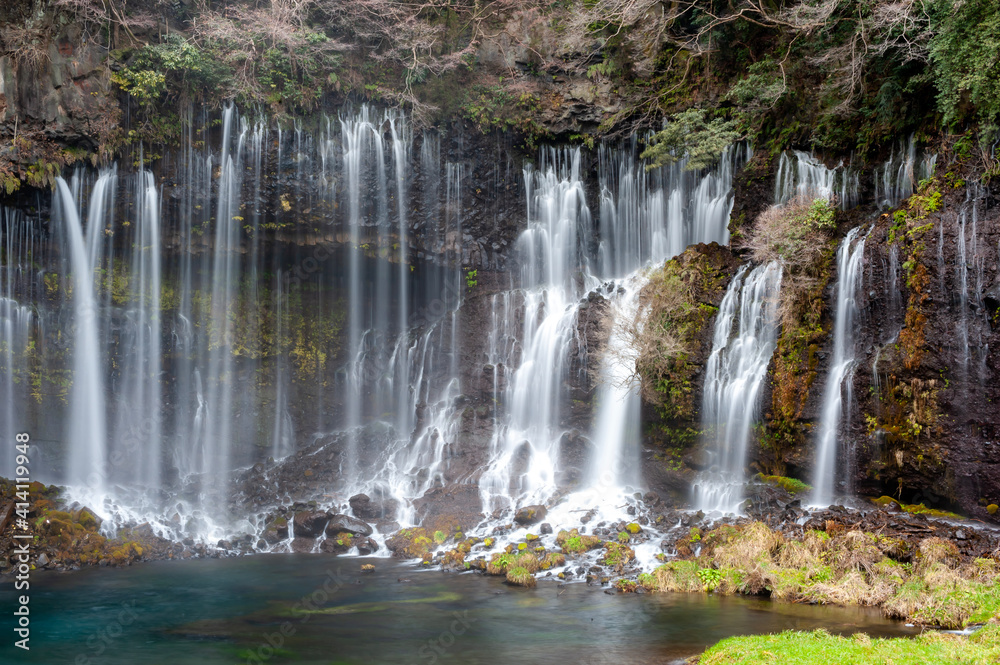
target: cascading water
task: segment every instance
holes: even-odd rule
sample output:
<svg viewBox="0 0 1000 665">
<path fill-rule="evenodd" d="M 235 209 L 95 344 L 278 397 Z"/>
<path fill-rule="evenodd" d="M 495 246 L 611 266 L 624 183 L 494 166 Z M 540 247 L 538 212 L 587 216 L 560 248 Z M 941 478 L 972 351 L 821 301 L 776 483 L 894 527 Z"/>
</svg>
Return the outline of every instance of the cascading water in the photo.
<svg viewBox="0 0 1000 665">
<path fill-rule="evenodd" d="M 833 500 L 836 476 L 838 440 L 845 402 L 843 395 L 846 388 L 847 394 L 846 404 L 850 404 L 851 380 L 855 366 L 855 320 L 858 314 L 857 295 L 859 287 L 864 253 L 865 237 L 858 239 L 861 229 L 857 227 L 850 231 L 841 244 L 837 254 L 838 274 L 836 306 L 834 311 L 833 354 L 824 392 L 821 420 L 816 441 L 816 459 L 814 471 L 812 503 L 818 506 L 828 506 Z"/>
<path fill-rule="evenodd" d="M 776 177 L 774 198 L 777 205 L 783 204 L 796 197 L 801 197 L 807 199 L 822 198 L 835 201 L 840 208 L 846 210 L 855 207 L 859 201 L 859 179 L 857 174 L 841 163 L 833 168 L 828 168 L 811 154 L 795 150 L 790 156 L 788 152 L 782 152 Z"/>
<path fill-rule="evenodd" d="M 981 330 L 977 324 L 985 309 L 983 305 L 983 291 L 985 260 L 980 251 L 978 221 L 980 200 L 983 196 L 982 186 L 977 183 L 970 183 L 967 188 L 966 200 L 957 216 L 956 243 L 957 254 L 954 279 L 955 306 L 959 309 L 956 324 L 956 336 L 961 346 L 959 375 L 968 386 L 972 364 L 975 360 L 977 379 L 985 377 L 987 348 L 983 345 Z"/>
<path fill-rule="evenodd" d="M 611 318 L 613 322 L 600 370 L 601 381 L 597 401 L 598 405 L 592 439 L 597 444 L 586 481 L 588 487 L 604 494 L 610 489 L 637 488 L 642 484 L 638 466 L 638 449 L 641 441 L 639 384 L 634 375 L 634 368 L 638 355 L 632 343 L 629 326 L 643 326 L 643 321 L 640 312 L 640 294 L 648 279 L 643 273 L 637 272 L 625 280 L 616 293 Z"/>
<path fill-rule="evenodd" d="M 27 356 L 32 344 L 36 319 L 31 307 L 18 301 L 15 286 L 24 275 L 27 258 L 37 254 L 37 241 L 31 234 L 22 214 L 12 209 L 0 208 L 0 226 L 3 242 L 0 246 L 0 252 L 6 259 L 6 264 L 0 267 L 0 412 L 1 416 L 0 434 L 8 441 L 14 441 L 18 425 L 15 414 L 26 413 L 29 405 L 21 387 L 28 382 L 28 367 Z M 14 477 L 16 450 L 12 445 L 0 456 L 0 476 Z"/>
<path fill-rule="evenodd" d="M 577 230 L 589 227 L 590 215 L 580 174 L 580 149 L 561 154 L 555 151 L 545 154 L 538 170 L 526 169 L 528 208 L 528 227 L 519 240 L 523 260 L 524 308 L 520 364 L 511 377 L 503 401 L 508 410 L 508 419 L 495 431 L 490 463 L 481 476 L 479 485 L 486 512 L 520 503 L 538 503 L 547 499 L 556 489 L 556 473 L 562 429 L 560 419 L 568 346 L 577 336 L 576 317 L 579 289 L 574 283 L 574 274 L 579 270 L 580 248 Z M 585 275 L 587 286 L 596 286 L 595 280 Z"/>
<path fill-rule="evenodd" d="M 694 488 L 694 504 L 702 510 L 728 512 L 738 512 L 743 496 L 746 456 L 752 425 L 758 416 L 760 390 L 776 344 L 778 321 L 777 313 L 783 268 L 777 263 L 770 263 L 748 270 L 745 265 L 731 281 L 717 314 L 714 330 L 712 351 L 706 367 L 702 407 L 702 419 L 712 457 L 712 468 L 695 481 Z"/>
<path fill-rule="evenodd" d="M 680 254 L 688 246 L 699 242 L 729 244 L 728 222 L 733 203 L 732 178 L 734 170 L 751 156 L 749 143 L 728 147 L 722 155 L 717 169 L 702 176 L 685 170 L 683 160 L 668 167 L 647 171 L 637 157 L 638 149 L 634 139 L 624 146 L 614 148 L 604 145 L 599 148 L 600 172 L 600 242 L 596 273 L 604 277 L 622 277 L 651 262 L 658 262 Z"/>
<path fill-rule="evenodd" d="M 905 146 L 901 144 L 890 155 L 889 159 L 879 168 L 874 171 L 875 203 L 881 207 L 886 208 L 894 207 L 912 194 L 916 185 L 921 181 L 932 176 L 935 170 L 937 154 L 926 154 L 918 160 L 915 138 L 912 134 Z"/>
<path fill-rule="evenodd" d="M 135 196 L 137 215 L 135 223 L 137 239 L 132 249 L 130 283 L 132 287 L 130 298 L 131 307 L 126 311 L 126 325 L 123 346 L 126 350 L 123 360 L 124 369 L 120 387 L 114 391 L 120 397 L 125 397 L 126 403 L 117 408 L 118 422 L 113 438 L 116 444 L 128 440 L 139 432 L 147 439 L 139 454 L 129 456 L 130 477 L 146 487 L 159 487 L 161 483 L 161 365 L 161 240 L 159 195 L 151 172 L 140 170 L 137 179 Z M 143 419 L 149 419 L 148 426 L 144 426 Z M 92 200 L 91 211 L 96 207 Z"/>
<path fill-rule="evenodd" d="M 96 242 L 98 230 L 96 225 L 90 228 L 86 239 L 76 207 L 76 200 L 64 179 L 57 178 L 57 188 L 62 216 L 67 234 L 73 273 L 73 297 L 75 305 L 74 365 L 70 415 L 68 423 L 67 438 L 71 443 L 68 476 L 73 483 L 86 486 L 97 495 L 103 491 L 106 479 L 106 431 L 102 357 L 98 340 L 98 311 L 93 286 L 94 268 L 88 248 Z"/>
<path fill-rule="evenodd" d="M 463 282 L 476 283 L 460 267 L 472 261 L 462 216 L 473 198 L 469 193 L 469 163 L 443 161 L 440 135 L 426 132 L 415 152 L 407 120 L 397 113 L 378 114 L 366 107 L 321 122 L 315 134 L 303 122 L 276 131 L 225 108 L 213 151 L 208 113 L 186 113 L 182 149 L 150 168 L 119 174 L 114 168 L 88 181 L 86 171 L 58 189 L 54 240 L 30 254 L 64 276 L 60 259 L 70 257 L 73 284 L 44 286 L 59 295 L 50 305 L 23 285 L 33 279 L 23 275 L 3 283 L 0 389 L 5 406 L 27 402 L 20 377 L 30 341 L 46 335 L 45 315 L 58 314 L 63 302 L 78 310 L 73 346 L 75 392 L 70 399 L 73 437 L 50 448 L 54 457 L 65 455 L 49 480 L 65 480 L 58 466 L 91 476 L 96 486 L 80 475 L 69 492 L 109 519 L 106 524 L 149 522 L 157 534 L 209 541 L 251 529 L 266 513 L 247 520 L 228 514 L 241 467 L 294 457 L 301 441 L 346 434 L 340 473 L 326 482 L 332 506 L 356 490 L 396 498 L 402 525 L 417 520 L 413 500 L 455 480 L 479 483 L 489 508 L 545 501 L 570 483 L 594 506 L 640 488 L 636 387 L 626 380 L 630 375 L 621 322 L 641 320 L 640 293 L 644 282 L 640 268 L 679 253 L 692 242 L 727 242 L 733 172 L 749 151 L 735 146 L 709 174 L 685 171 L 683 163 L 646 172 L 635 143 L 603 148 L 598 159 L 600 221 L 592 220 L 586 200 L 582 151 L 546 151 L 537 170 L 526 170 L 529 229 L 519 239 L 524 261 L 519 282 L 495 294 L 487 362 L 493 366 L 495 407 L 475 410 L 493 428 L 492 442 L 476 472 L 451 468 L 468 409 L 463 405 Z M 591 446 L 579 469 L 569 469 L 560 455 L 569 429 L 567 378 L 583 376 L 591 365 L 600 374 L 597 410 L 578 438 Z M 598 287 L 609 302 L 610 352 L 590 355 L 578 326 L 585 295 Z M 4 227 L 5 271 L 9 272 L 19 234 Z M 50 376 L 60 368 L 52 343 L 40 365 Z M 411 182 L 420 182 L 422 208 L 410 206 Z M 416 259 L 416 242 L 440 263 Z M 39 302 L 39 315 L 16 302 Z"/>
</svg>

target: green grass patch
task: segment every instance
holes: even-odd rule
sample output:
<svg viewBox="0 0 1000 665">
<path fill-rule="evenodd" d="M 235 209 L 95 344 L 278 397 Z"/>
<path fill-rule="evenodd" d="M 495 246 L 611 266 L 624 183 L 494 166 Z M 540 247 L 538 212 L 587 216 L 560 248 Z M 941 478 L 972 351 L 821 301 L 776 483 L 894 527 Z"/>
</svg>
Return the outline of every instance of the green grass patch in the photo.
<svg viewBox="0 0 1000 665">
<path fill-rule="evenodd" d="M 698 661 L 699 665 L 757 665 L 767 663 L 780 663 L 784 665 L 870 665 L 874 663 L 891 663 L 895 665 L 972 664 L 996 663 L 1000 658 L 1000 628 L 991 625 L 968 637 L 932 632 L 928 632 L 913 638 L 873 638 L 861 633 L 848 637 L 834 636 L 823 630 L 808 632 L 787 631 L 780 634 L 736 637 L 726 639 L 706 651 Z"/>
</svg>

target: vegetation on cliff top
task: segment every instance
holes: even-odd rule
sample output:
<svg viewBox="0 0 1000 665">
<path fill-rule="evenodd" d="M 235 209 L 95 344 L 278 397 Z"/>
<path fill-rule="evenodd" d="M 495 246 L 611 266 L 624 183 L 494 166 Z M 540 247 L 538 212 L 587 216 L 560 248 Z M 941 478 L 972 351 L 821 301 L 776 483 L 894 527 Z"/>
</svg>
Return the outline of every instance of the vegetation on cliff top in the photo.
<svg viewBox="0 0 1000 665">
<path fill-rule="evenodd" d="M 170 139 L 178 101 L 191 99 L 216 103 L 229 99 L 266 106 L 278 114 L 313 110 L 331 93 L 405 104 L 419 117 L 466 115 L 485 127 L 513 128 L 530 135 L 548 131 L 542 118 L 563 119 L 570 104 L 599 107 L 598 117 L 571 131 L 614 131 L 650 127 L 672 113 L 676 121 L 653 141 L 648 154 L 653 163 L 671 159 L 670 146 L 700 137 L 724 142 L 737 133 L 751 136 L 773 151 L 793 144 L 867 155 L 908 132 L 963 131 L 975 123 L 985 144 L 994 140 L 1000 120 L 1000 63 L 997 59 L 1000 0 L 895 2 L 891 0 L 788 0 L 772 4 L 703 0 L 665 5 L 655 0 L 494 1 L 282 0 L 168 6 L 145 1 L 126 6 L 117 0 L 50 0 L 42 16 L 26 1 L 15 3 L 0 34 L 2 53 L 19 62 L 43 66 L 63 16 L 112 50 L 108 64 L 118 85 L 143 108 L 145 119 L 137 130 L 139 138 Z"/>
</svg>

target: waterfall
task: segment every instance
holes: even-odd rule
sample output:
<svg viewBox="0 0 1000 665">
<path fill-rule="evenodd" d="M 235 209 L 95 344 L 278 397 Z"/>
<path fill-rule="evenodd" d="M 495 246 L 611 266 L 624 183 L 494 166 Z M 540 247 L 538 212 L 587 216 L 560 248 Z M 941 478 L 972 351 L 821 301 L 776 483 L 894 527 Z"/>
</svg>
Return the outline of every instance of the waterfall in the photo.
<svg viewBox="0 0 1000 665">
<path fill-rule="evenodd" d="M 57 182 L 60 210 L 67 234 L 73 274 L 73 295 L 75 320 L 73 382 L 70 413 L 67 430 L 67 439 L 70 443 L 68 477 L 74 484 L 85 485 L 98 495 L 104 491 L 106 479 L 106 432 L 102 358 L 98 337 L 98 314 L 93 287 L 94 267 L 91 263 L 87 242 L 97 238 L 95 228 L 88 229 L 88 237 L 85 241 L 75 198 L 65 180 L 59 177 Z"/>
<path fill-rule="evenodd" d="M 21 425 L 15 417 L 15 413 L 20 414 L 27 412 L 27 403 L 18 387 L 27 381 L 27 356 L 29 352 L 35 320 L 30 306 L 20 304 L 17 299 L 16 283 L 23 273 L 23 264 L 33 244 L 28 236 L 22 215 L 18 211 L 0 207 L 0 252 L 6 259 L 6 264 L 0 268 L 0 424 L 0 435 L 7 441 L 13 441 Z M 16 450 L 12 445 L 0 455 L 0 475 L 9 478 L 14 477 Z"/>
<path fill-rule="evenodd" d="M 782 275 L 781 265 L 773 262 L 753 268 L 748 274 L 746 265 L 741 268 L 728 287 L 717 314 L 714 329 L 712 351 L 706 366 L 703 394 L 702 419 L 713 461 L 711 470 L 696 480 L 694 487 L 694 504 L 705 511 L 738 512 L 742 500 L 746 457 L 752 426 L 758 416 L 761 387 L 776 344 L 778 321 L 777 311 Z"/>
<path fill-rule="evenodd" d="M 728 218 L 732 208 L 732 173 L 750 154 L 749 146 L 735 146 L 725 151 L 716 169 L 702 174 L 684 170 L 685 162 L 647 172 L 633 140 L 617 147 L 603 146 L 598 151 L 600 242 L 592 238 L 591 214 L 585 197 L 580 150 L 542 150 L 538 169 L 525 168 L 528 226 L 519 239 L 522 261 L 521 291 L 494 296 L 488 359 L 492 371 L 496 400 L 506 407 L 506 415 L 497 418 L 489 463 L 479 481 L 485 510 L 546 501 L 561 482 L 561 441 L 568 432 L 562 418 L 569 398 L 565 389 L 570 349 L 583 349 L 586 344 L 577 328 L 580 298 L 603 280 L 612 279 L 609 346 L 599 364 L 597 411 L 588 436 L 593 445 L 576 502 L 611 500 L 626 487 L 638 488 L 638 388 L 630 382 L 629 352 L 622 327 L 637 320 L 644 266 L 671 258 L 695 242 L 728 242 Z"/>
<path fill-rule="evenodd" d="M 926 154 L 918 160 L 915 137 L 911 134 L 906 144 L 899 144 L 890 154 L 889 159 L 874 171 L 875 203 L 882 208 L 893 208 L 912 195 L 915 186 L 921 181 L 932 176 L 936 165 L 936 154 Z"/>
<path fill-rule="evenodd" d="M 851 386 L 855 362 L 854 335 L 858 308 L 856 297 L 859 288 L 865 241 L 864 237 L 858 239 L 861 227 L 853 228 L 841 243 L 837 255 L 838 270 L 837 297 L 834 313 L 833 354 L 825 387 L 821 413 L 821 420 L 816 441 L 816 458 L 813 483 L 814 491 L 812 501 L 816 506 L 828 506 L 833 499 L 837 461 L 837 443 L 844 409 L 843 390 L 847 390 L 847 404 L 850 404 Z"/>
<path fill-rule="evenodd" d="M 128 479 L 148 487 L 159 487 L 161 479 L 161 323 L 161 239 L 159 195 L 151 172 L 140 169 L 136 179 L 136 234 L 132 249 L 130 283 L 130 307 L 126 312 L 126 327 L 123 343 L 123 377 L 117 396 L 122 402 L 118 410 L 119 421 L 113 436 L 113 460 L 127 463 Z M 135 439 L 145 438 L 144 444 L 135 451 Z M 91 206 L 92 217 L 96 206 L 92 199 Z"/>
<path fill-rule="evenodd" d="M 969 183 L 965 201 L 957 216 L 956 248 L 957 252 L 954 281 L 955 299 L 953 303 L 959 310 L 956 325 L 956 335 L 961 346 L 959 374 L 967 383 L 971 376 L 970 369 L 974 355 L 979 357 L 976 361 L 976 378 L 984 381 L 986 374 L 986 359 L 988 350 L 982 339 L 981 320 L 985 310 L 983 300 L 985 258 L 979 247 L 979 232 L 978 228 L 979 202 L 983 195 L 982 186 L 977 183 Z"/>
<path fill-rule="evenodd" d="M 598 407 L 592 438 L 596 446 L 586 482 L 590 487 L 602 493 L 616 494 L 626 488 L 637 488 L 640 484 L 638 449 L 641 441 L 639 383 L 634 374 L 637 352 L 631 343 L 628 326 L 641 326 L 640 293 L 649 279 L 638 271 L 625 280 L 612 304 L 612 324 L 606 349 L 601 362 L 597 403 Z"/>
<path fill-rule="evenodd" d="M 732 177 L 735 170 L 751 156 L 750 144 L 732 146 L 724 151 L 716 169 L 703 175 L 684 170 L 686 160 L 649 172 L 638 158 L 635 138 L 623 146 L 613 148 L 603 144 L 599 150 L 600 216 L 600 243 L 597 260 L 597 273 L 605 278 L 626 276 L 649 262 L 659 262 L 679 254 L 692 244 L 714 242 L 729 244 L 728 222 L 733 203 Z"/>
<path fill-rule="evenodd" d="M 783 204 L 796 197 L 802 197 L 808 199 L 822 198 L 835 201 L 840 208 L 845 210 L 855 207 L 859 202 L 859 178 L 857 173 L 840 163 L 834 168 L 828 168 L 811 154 L 795 150 L 790 156 L 788 152 L 783 152 L 779 160 L 779 167 L 776 175 L 774 200 L 777 205 Z"/>
<path fill-rule="evenodd" d="M 204 404 L 204 418 L 201 431 L 196 433 L 196 458 L 199 462 L 198 470 L 203 474 L 201 487 L 206 505 L 217 505 L 218 498 L 208 498 L 212 492 L 225 497 L 230 472 L 234 414 L 233 403 L 236 378 L 233 369 L 233 322 L 230 314 L 235 305 L 240 274 L 240 229 L 239 218 L 243 147 L 246 131 L 240 132 L 235 156 L 231 149 L 235 110 L 231 104 L 224 109 L 222 147 L 216 207 L 214 249 L 210 279 L 212 329 L 210 335 L 207 375 L 202 375 L 202 380 L 208 382 Z"/>
<path fill-rule="evenodd" d="M 580 174 L 580 149 L 544 154 L 539 170 L 525 169 L 528 226 L 519 239 L 522 263 L 522 282 L 525 286 L 520 364 L 511 376 L 502 400 L 508 410 L 508 419 L 495 430 L 491 450 L 491 462 L 480 478 L 480 489 L 485 509 L 489 511 L 519 503 L 535 503 L 546 500 L 555 489 L 561 431 L 560 412 L 568 346 L 577 336 L 577 289 L 573 279 L 579 264 L 578 230 L 589 227 L 590 215 Z"/>
<path fill-rule="evenodd" d="M 642 484 L 638 474 L 639 405 L 623 324 L 640 321 L 644 270 L 699 242 L 727 242 L 733 173 L 750 154 L 745 144 L 727 149 L 714 169 L 686 172 L 683 162 L 647 172 L 636 139 L 595 151 L 542 149 L 536 164 L 523 169 L 527 226 L 517 241 L 518 272 L 512 276 L 487 271 L 499 261 L 465 218 L 483 203 L 472 185 L 479 172 L 453 136 L 446 152 L 436 130 L 414 138 L 407 116 L 362 106 L 336 117 L 301 120 L 275 129 L 228 106 L 219 114 L 182 112 L 182 146 L 155 163 L 80 172 L 56 189 L 52 233 L 27 240 L 3 226 L 3 279 L 0 283 L 0 413 L 4 427 L 20 426 L 20 405 L 31 406 L 26 426 L 40 431 L 38 414 L 49 410 L 67 432 L 53 436 L 51 482 L 71 482 L 70 494 L 91 506 L 110 526 L 148 522 L 157 534 L 210 542 L 245 531 L 275 506 L 261 504 L 258 516 L 229 515 L 228 499 L 243 490 L 244 470 L 260 462 L 267 470 L 297 456 L 302 441 L 329 441 L 335 473 L 314 480 L 333 506 L 359 491 L 396 498 L 402 525 L 417 520 L 415 500 L 437 487 L 476 482 L 488 510 L 551 500 L 564 489 L 591 492 L 563 502 L 576 507 L 606 500 L 614 515 Z M 591 327 L 610 331 L 606 349 L 581 328 L 580 311 L 604 299 L 608 321 Z M 475 386 L 463 386 L 473 348 L 484 367 L 482 404 Z M 55 340 L 73 308 L 75 325 L 65 356 Z M 30 370 L 46 377 L 36 408 L 24 374 Z M 510 162 L 492 175 L 498 187 L 509 188 Z M 43 268 L 10 278 L 15 263 L 28 266 L 27 256 Z M 480 332 L 465 323 L 493 306 Z M 469 420 L 484 434 L 468 451 Z M 74 378 L 69 396 L 57 393 L 62 376 Z M 493 210 L 494 222 L 507 224 L 508 210 Z M 587 384 L 585 400 L 572 392 Z"/>
</svg>

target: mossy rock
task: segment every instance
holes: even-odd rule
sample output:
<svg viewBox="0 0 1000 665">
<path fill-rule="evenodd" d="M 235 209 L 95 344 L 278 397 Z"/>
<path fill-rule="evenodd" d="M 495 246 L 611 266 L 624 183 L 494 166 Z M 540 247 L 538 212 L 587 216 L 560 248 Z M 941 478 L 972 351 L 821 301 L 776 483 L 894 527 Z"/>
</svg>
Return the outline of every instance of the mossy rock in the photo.
<svg viewBox="0 0 1000 665">
<path fill-rule="evenodd" d="M 422 527 L 414 527 L 400 530 L 385 542 L 387 546 L 396 558 L 418 558 L 426 560 L 429 556 L 434 541 L 426 529 Z"/>
<path fill-rule="evenodd" d="M 813 490 L 812 486 L 798 479 L 783 476 L 758 474 L 757 478 L 762 482 L 782 489 L 794 496 L 807 493 Z"/>
<path fill-rule="evenodd" d="M 626 544 L 610 541 L 604 544 L 605 552 L 601 562 L 605 565 L 613 568 L 616 572 L 621 573 L 627 565 L 635 559 L 635 552 Z"/>
<path fill-rule="evenodd" d="M 568 554 L 579 554 L 602 546 L 602 540 L 598 537 L 579 533 L 577 529 L 573 529 L 570 531 L 560 530 L 556 539 L 558 545 Z"/>
<path fill-rule="evenodd" d="M 517 566 L 506 572 L 506 582 L 511 585 L 532 588 L 536 586 L 537 582 L 532 573 L 522 566 Z"/>
<path fill-rule="evenodd" d="M 895 505 L 898 510 L 916 515 L 924 515 L 930 517 L 934 517 L 956 519 L 961 519 L 961 516 L 952 512 L 938 509 L 930 508 L 923 504 L 905 504 L 889 496 L 883 496 L 876 499 L 871 499 L 872 503 L 884 508 Z"/>
<path fill-rule="evenodd" d="M 532 552 L 510 553 L 512 552 L 500 552 L 494 554 L 491 559 L 486 565 L 486 573 L 493 575 L 505 575 L 510 569 L 519 567 L 524 568 L 533 574 L 541 569 L 541 562 L 536 555 Z"/>
</svg>

